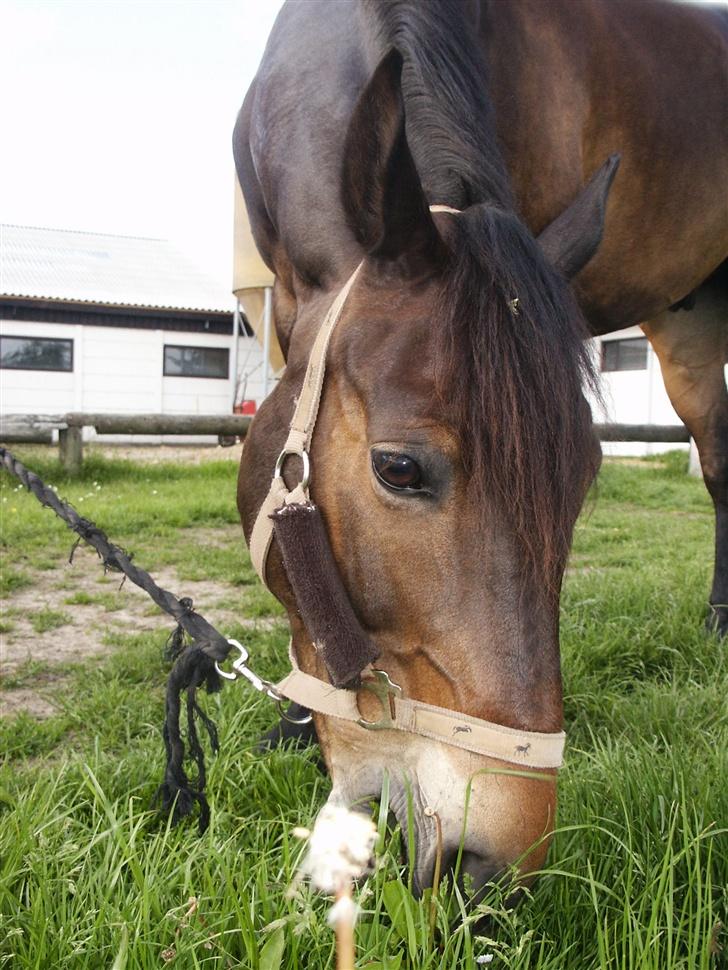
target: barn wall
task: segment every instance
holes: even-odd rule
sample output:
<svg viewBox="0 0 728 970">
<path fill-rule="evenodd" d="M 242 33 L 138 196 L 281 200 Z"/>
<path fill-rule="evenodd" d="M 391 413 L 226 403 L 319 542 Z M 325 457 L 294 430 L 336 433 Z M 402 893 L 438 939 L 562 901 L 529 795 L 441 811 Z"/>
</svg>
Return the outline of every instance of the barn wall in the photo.
<svg viewBox="0 0 728 970">
<path fill-rule="evenodd" d="M 234 384 L 231 373 L 224 379 L 163 376 L 164 344 L 225 348 L 229 350 L 231 369 L 234 359 L 232 335 L 24 322 L 1 320 L 0 333 L 7 335 L 72 339 L 74 343 L 74 368 L 72 373 L 5 369 L 0 372 L 0 409 L 4 413 L 61 413 L 69 411 L 136 413 L 142 412 L 214 414 L 231 412 Z M 263 380 L 262 351 L 255 338 L 240 337 L 238 349 L 239 395 L 261 402 Z M 148 436 L 104 436 L 104 440 L 149 443 L 162 440 Z M 165 441 L 214 441 L 214 438 L 181 438 L 166 436 Z M 86 437 L 96 437 L 90 429 L 85 430 Z"/>
<path fill-rule="evenodd" d="M 593 399 L 590 400 L 595 421 L 605 423 L 644 424 L 672 425 L 681 423 L 668 398 L 662 379 L 658 359 L 648 344 L 647 355 L 647 369 L 600 372 L 602 394 L 604 401 L 604 409 Z M 676 443 L 671 444 L 628 442 L 606 442 L 601 445 L 604 455 L 643 456 L 679 449 L 687 451 L 688 445 Z M 597 367 L 601 358 L 601 344 L 609 341 L 645 337 L 640 327 L 632 327 L 591 341 Z"/>
<path fill-rule="evenodd" d="M 68 411 L 191 413 L 231 413 L 234 382 L 230 374 L 227 380 L 163 376 L 164 344 L 228 348 L 233 362 L 232 335 L 0 320 L 0 332 L 9 335 L 63 338 L 74 341 L 74 369 L 72 373 L 7 369 L 0 371 L 0 410 L 5 413 L 62 413 Z M 608 372 L 600 374 L 605 410 L 590 400 L 595 419 L 602 422 L 673 424 L 680 423 L 663 387 L 658 361 L 649 347 L 646 370 Z M 238 349 L 238 396 L 261 403 L 263 390 L 262 349 L 254 338 L 240 337 Z M 614 443 L 603 443 L 604 454 L 623 455 L 645 455 L 687 446 L 674 444 Z M 635 327 L 591 341 L 596 361 L 600 359 L 601 341 L 643 336 L 641 330 Z M 104 436 L 104 440 L 149 443 L 163 439 L 146 436 Z M 191 439 L 166 436 L 164 441 L 215 441 L 209 437 Z M 86 428 L 88 438 L 96 434 Z"/>
</svg>

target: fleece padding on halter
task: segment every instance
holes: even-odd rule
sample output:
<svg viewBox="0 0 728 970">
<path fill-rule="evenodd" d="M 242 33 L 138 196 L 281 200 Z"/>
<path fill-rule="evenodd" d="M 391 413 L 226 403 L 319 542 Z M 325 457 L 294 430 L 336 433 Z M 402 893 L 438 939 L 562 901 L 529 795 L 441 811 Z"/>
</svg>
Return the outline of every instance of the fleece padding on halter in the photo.
<svg viewBox="0 0 728 970">
<path fill-rule="evenodd" d="M 334 559 L 325 526 L 319 509 L 310 502 L 285 505 L 271 515 L 276 540 L 300 615 L 316 649 L 321 655 L 333 684 L 338 688 L 353 683 L 364 668 L 378 657 L 379 652 L 361 626 L 353 610 Z"/>
</svg>

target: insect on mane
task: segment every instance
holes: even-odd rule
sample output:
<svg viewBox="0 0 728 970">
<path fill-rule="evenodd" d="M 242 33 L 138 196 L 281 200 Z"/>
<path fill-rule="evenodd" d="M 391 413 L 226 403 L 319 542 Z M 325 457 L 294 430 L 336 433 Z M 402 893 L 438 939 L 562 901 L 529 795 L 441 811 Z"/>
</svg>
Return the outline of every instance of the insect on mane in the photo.
<svg viewBox="0 0 728 970">
<path fill-rule="evenodd" d="M 556 593 L 571 541 L 571 532 L 586 486 L 598 469 L 599 455 L 582 386 L 597 387 L 596 379 L 586 343 L 587 328 L 568 284 L 546 260 L 531 233 L 518 218 L 509 178 L 496 140 L 493 110 L 482 78 L 488 75 L 465 4 L 454 0 L 390 3 L 362 0 L 373 18 L 381 45 L 396 47 L 403 56 L 402 86 L 405 108 L 407 141 L 428 201 L 467 211 L 455 217 L 447 241 L 450 257 L 434 327 L 439 395 L 460 438 L 462 455 L 476 496 L 497 502 L 510 518 L 528 570 L 550 591 Z"/>
</svg>

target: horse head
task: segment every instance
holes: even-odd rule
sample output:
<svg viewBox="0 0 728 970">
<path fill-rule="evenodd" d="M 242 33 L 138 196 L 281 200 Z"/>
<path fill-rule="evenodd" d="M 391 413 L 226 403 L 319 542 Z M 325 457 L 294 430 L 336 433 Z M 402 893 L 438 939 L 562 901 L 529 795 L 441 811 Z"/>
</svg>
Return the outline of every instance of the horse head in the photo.
<svg viewBox="0 0 728 970">
<path fill-rule="evenodd" d="M 444 865 L 452 866 L 461 850 L 461 869 L 477 887 L 514 862 L 526 874 L 542 865 L 556 817 L 556 768 L 532 768 L 530 732 L 552 735 L 561 730 L 562 706 L 558 635 L 559 592 L 574 523 L 600 458 L 581 384 L 591 374 L 582 319 L 565 278 L 586 263 L 601 239 L 605 199 L 617 163 L 611 159 L 574 204 L 544 235 L 544 252 L 512 211 L 484 202 L 434 206 L 450 199 L 427 199 L 407 138 L 399 55 L 394 51 L 381 62 L 359 99 L 348 127 L 340 189 L 349 227 L 363 259 L 328 345 L 326 376 L 310 450 L 310 497 L 319 509 L 346 597 L 382 668 L 406 698 L 465 715 L 452 725 L 452 743 L 408 731 L 375 731 L 336 717 L 315 715 L 317 733 L 333 782 L 331 801 L 353 805 L 380 795 L 385 773 L 390 777 L 390 806 L 405 827 L 410 804 L 415 831 L 415 884 L 421 888 L 431 879 L 441 826 Z M 293 270 L 276 284 L 276 313 L 288 361 L 281 380 L 259 411 L 245 445 L 239 480 L 239 509 L 249 538 L 286 436 L 320 324 L 345 277 L 314 286 Z M 332 673 L 305 622 L 275 541 L 265 566 L 268 585 L 289 611 L 294 656 L 302 670 L 327 683 Z M 513 755 L 504 760 L 467 748 L 467 736 L 476 720 L 514 730 Z M 356 698 L 363 720 L 378 722 L 387 700 L 361 690 Z M 292 458 L 281 472 L 290 489 L 301 479 L 301 469 Z"/>
</svg>

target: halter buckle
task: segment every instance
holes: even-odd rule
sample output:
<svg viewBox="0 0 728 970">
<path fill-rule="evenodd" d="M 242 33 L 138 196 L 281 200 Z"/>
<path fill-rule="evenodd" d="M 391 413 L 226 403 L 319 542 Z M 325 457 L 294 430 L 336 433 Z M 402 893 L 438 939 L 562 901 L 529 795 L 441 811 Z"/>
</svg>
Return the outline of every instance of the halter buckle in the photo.
<svg viewBox="0 0 728 970">
<path fill-rule="evenodd" d="M 373 679 L 362 680 L 359 690 L 365 690 L 373 694 L 378 700 L 381 706 L 381 718 L 373 722 L 361 717 L 355 722 L 360 726 L 370 730 L 394 729 L 394 720 L 395 714 L 393 702 L 394 697 L 402 697 L 402 688 L 393 682 L 385 671 L 378 669 L 372 669 Z"/>
</svg>

